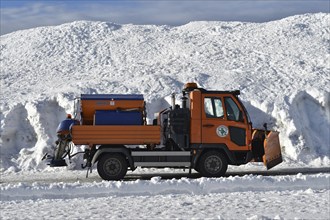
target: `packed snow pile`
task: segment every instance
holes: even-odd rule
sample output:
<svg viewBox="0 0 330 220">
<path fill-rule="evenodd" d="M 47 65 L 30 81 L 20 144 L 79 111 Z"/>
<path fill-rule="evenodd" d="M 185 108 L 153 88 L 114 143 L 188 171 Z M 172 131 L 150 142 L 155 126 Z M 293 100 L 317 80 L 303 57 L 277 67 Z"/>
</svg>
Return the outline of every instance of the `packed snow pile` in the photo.
<svg viewBox="0 0 330 220">
<path fill-rule="evenodd" d="M 80 171 L 70 171 L 53 173 L 30 171 L 10 173 L 9 178 L 4 178 L 5 183 L 0 184 L 0 193 L 1 219 L 38 219 L 42 218 L 63 219 L 87 219 L 91 216 L 95 219 L 210 219 L 291 219 L 328 219 L 330 210 L 329 201 L 329 186 L 330 174 L 326 173 L 307 175 L 300 173 L 293 175 L 270 176 L 250 175 L 215 178 L 201 178 L 195 179 L 187 178 L 163 180 L 160 176 L 155 176 L 149 180 L 138 179 L 127 181 L 105 181 L 86 179 L 73 179 L 82 176 Z M 72 181 L 66 182 L 68 175 Z"/>
<path fill-rule="evenodd" d="M 242 177 L 236 176 L 217 178 L 207 178 L 189 179 L 187 178 L 164 180 L 159 176 L 152 177 L 151 180 L 119 181 L 85 182 L 81 182 L 77 181 L 73 183 L 58 182 L 50 183 L 22 183 L 5 184 L 0 187 L 1 193 L 1 201 L 37 199 L 45 199 L 50 198 L 54 199 L 73 198 L 92 198 L 110 196 L 148 195 L 185 194 L 190 194 L 199 195 L 204 194 L 229 192 L 264 191 L 304 190 L 312 188 L 314 190 L 323 190 L 329 186 L 330 174 L 316 174 L 307 176 L 300 173 L 294 176 L 281 176 L 277 177 L 271 176 L 262 176 L 246 175 Z"/>
<path fill-rule="evenodd" d="M 220 22 L 193 22 L 178 27 L 146 25 L 121 25 L 112 23 L 81 21 L 50 27 L 43 27 L 11 33 L 0 37 L 1 67 L 1 104 L 0 108 L 1 126 L 1 171 L 11 171 L 43 169 L 47 166 L 41 160 L 43 154 L 50 151 L 56 138 L 55 130 L 59 122 L 69 113 L 73 112 L 73 99 L 83 93 L 102 93 L 143 94 L 147 102 L 148 120 L 153 120 L 153 114 L 168 105 L 167 100 L 172 92 L 180 93 L 185 82 L 195 82 L 202 87 L 214 90 L 241 90 L 241 98 L 250 114 L 255 127 L 260 127 L 267 121 L 270 127 L 279 131 L 283 154 L 286 164 L 297 163 L 308 166 L 329 166 L 330 132 L 330 15 L 322 13 L 295 16 L 280 20 L 266 23 Z"/>
</svg>

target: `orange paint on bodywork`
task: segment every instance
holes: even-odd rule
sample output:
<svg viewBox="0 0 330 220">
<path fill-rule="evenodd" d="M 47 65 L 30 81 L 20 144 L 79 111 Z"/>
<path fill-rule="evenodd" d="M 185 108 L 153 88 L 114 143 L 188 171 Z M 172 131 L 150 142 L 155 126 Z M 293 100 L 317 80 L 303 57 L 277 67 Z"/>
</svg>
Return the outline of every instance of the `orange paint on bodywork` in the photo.
<svg viewBox="0 0 330 220">
<path fill-rule="evenodd" d="M 116 125 L 93 126 L 91 125 L 76 125 L 72 127 L 72 141 L 77 145 L 84 145 L 119 144 L 135 145 L 154 144 L 159 144 L 160 142 L 161 131 L 160 126 L 146 125 L 128 125 L 130 126 Z"/>
<path fill-rule="evenodd" d="M 201 143 L 201 107 L 202 109 L 201 102 L 201 91 L 197 90 L 190 92 L 190 100 L 191 120 L 191 129 L 190 133 L 191 139 L 191 143 Z"/>
</svg>

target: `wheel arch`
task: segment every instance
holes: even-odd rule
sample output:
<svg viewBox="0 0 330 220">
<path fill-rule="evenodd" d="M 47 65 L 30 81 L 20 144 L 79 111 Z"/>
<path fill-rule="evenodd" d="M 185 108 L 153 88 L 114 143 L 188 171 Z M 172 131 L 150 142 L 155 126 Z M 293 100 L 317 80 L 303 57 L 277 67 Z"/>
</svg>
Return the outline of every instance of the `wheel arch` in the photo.
<svg viewBox="0 0 330 220">
<path fill-rule="evenodd" d="M 91 164 L 95 164 L 99 159 L 102 155 L 109 153 L 114 154 L 120 154 L 124 155 L 127 159 L 129 167 L 133 170 L 134 170 L 134 164 L 133 159 L 131 155 L 131 151 L 128 149 L 123 145 L 101 145 L 96 152 L 93 157 L 92 162 Z"/>
<path fill-rule="evenodd" d="M 193 168 L 196 168 L 202 155 L 210 151 L 216 151 L 222 153 L 226 158 L 228 162 L 228 164 L 236 164 L 236 160 L 235 157 L 225 144 L 199 144 L 201 145 L 196 145 L 193 149 L 197 152 L 192 161 L 192 164 Z"/>
</svg>

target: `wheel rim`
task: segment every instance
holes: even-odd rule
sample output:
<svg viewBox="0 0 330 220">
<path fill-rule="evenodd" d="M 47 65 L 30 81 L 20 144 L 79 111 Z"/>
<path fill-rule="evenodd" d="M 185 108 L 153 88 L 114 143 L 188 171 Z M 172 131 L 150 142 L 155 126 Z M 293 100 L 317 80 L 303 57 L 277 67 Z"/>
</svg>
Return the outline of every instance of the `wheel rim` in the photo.
<svg viewBox="0 0 330 220">
<path fill-rule="evenodd" d="M 106 161 L 103 166 L 104 170 L 108 175 L 113 176 L 114 176 L 121 172 L 122 166 L 119 160 L 115 158 L 112 158 L 107 160 Z"/>
<path fill-rule="evenodd" d="M 210 156 L 205 160 L 205 168 L 208 172 L 213 174 L 217 173 L 221 170 L 222 166 L 222 162 L 221 160 L 218 156 L 214 155 Z"/>
</svg>

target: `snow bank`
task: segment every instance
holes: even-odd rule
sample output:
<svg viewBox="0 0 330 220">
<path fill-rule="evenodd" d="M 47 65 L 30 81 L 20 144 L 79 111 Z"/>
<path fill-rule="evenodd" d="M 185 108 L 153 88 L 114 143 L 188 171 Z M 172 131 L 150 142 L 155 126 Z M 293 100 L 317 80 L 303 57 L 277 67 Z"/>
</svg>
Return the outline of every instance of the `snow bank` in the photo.
<svg viewBox="0 0 330 220">
<path fill-rule="evenodd" d="M 158 176 L 154 177 L 149 180 L 121 181 L 85 182 L 82 183 L 78 181 L 73 183 L 60 182 L 50 183 L 41 183 L 37 182 L 29 183 L 10 183 L 0 185 L 1 201 L 37 199 L 54 199 L 91 198 L 117 196 L 155 195 L 178 194 L 184 194 L 199 195 L 217 193 L 242 192 L 252 191 L 255 192 L 294 190 L 304 190 L 308 189 L 317 190 L 329 189 L 330 174 L 302 175 L 301 173 L 294 176 L 269 176 L 247 175 L 242 177 L 236 176 L 232 176 L 224 178 L 204 178 L 194 179 L 183 178 L 179 179 L 163 180 Z"/>
<path fill-rule="evenodd" d="M 175 219 L 284 219 L 328 219 L 329 213 L 329 174 L 283 176 L 271 177 L 248 175 L 241 177 L 188 179 L 186 178 L 166 180 L 155 177 L 150 180 L 122 181 L 82 182 L 77 181 L 70 183 L 59 181 L 66 179 L 61 176 L 69 172 L 54 173 L 51 178 L 59 178 L 58 182 L 4 183 L 0 185 L 1 198 L 0 196 L 1 219 L 38 219 L 42 218 L 63 219 L 86 219 L 92 216 L 96 219 Z"/>
<path fill-rule="evenodd" d="M 240 89 L 242 99 L 251 115 L 255 127 L 260 127 L 266 121 L 271 127 L 280 131 L 283 155 L 287 163 L 300 163 L 316 166 L 329 166 L 330 102 L 329 24 L 330 14 L 319 13 L 295 16 L 280 20 L 261 24 L 236 22 L 193 22 L 177 27 L 146 25 L 121 25 L 110 23 L 81 21 L 50 27 L 43 27 L 16 32 L 1 36 L 0 48 L 1 54 L 1 95 L 0 114 L 1 126 L 0 130 L 1 170 L 12 171 L 38 169 L 44 169 L 45 165 L 40 160 L 43 154 L 50 151 L 55 140 L 55 130 L 57 125 L 65 116 L 66 112 L 72 112 L 74 98 L 82 93 L 142 93 L 146 97 L 149 122 L 155 113 L 167 105 L 166 101 L 171 93 L 180 92 L 185 82 L 193 81 L 206 88 L 221 90 Z"/>
</svg>

